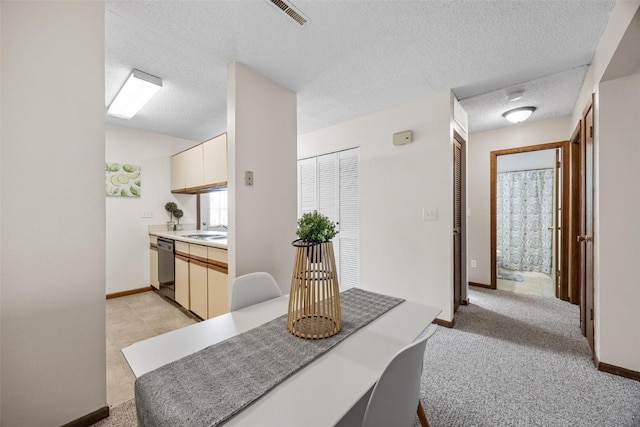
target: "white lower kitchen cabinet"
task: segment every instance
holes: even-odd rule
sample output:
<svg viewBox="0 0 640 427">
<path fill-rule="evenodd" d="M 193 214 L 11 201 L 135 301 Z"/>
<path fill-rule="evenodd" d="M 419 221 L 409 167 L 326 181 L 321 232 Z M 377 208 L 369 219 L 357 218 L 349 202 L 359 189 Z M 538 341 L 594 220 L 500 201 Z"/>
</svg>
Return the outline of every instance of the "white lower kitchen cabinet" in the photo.
<svg viewBox="0 0 640 427">
<path fill-rule="evenodd" d="M 208 271 L 207 264 L 193 259 L 191 259 L 189 264 L 190 310 L 201 318 L 206 320 L 208 317 Z"/>
<path fill-rule="evenodd" d="M 228 312 L 228 276 L 227 271 L 209 263 L 207 280 L 208 284 L 208 319 Z"/>
<path fill-rule="evenodd" d="M 190 281 L 189 272 L 189 258 L 179 255 L 175 255 L 175 301 L 188 310 L 190 309 L 190 300 L 189 279 Z"/>
</svg>

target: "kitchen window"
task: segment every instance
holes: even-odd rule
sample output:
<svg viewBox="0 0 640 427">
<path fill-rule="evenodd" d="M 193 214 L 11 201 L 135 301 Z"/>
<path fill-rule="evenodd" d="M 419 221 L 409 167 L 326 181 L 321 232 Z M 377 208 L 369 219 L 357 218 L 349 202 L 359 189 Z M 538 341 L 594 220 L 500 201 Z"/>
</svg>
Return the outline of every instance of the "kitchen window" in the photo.
<svg viewBox="0 0 640 427">
<path fill-rule="evenodd" d="M 223 226 L 228 226 L 228 194 L 226 189 L 211 192 L 200 195 L 201 230 L 207 230 L 212 227 Z"/>
</svg>

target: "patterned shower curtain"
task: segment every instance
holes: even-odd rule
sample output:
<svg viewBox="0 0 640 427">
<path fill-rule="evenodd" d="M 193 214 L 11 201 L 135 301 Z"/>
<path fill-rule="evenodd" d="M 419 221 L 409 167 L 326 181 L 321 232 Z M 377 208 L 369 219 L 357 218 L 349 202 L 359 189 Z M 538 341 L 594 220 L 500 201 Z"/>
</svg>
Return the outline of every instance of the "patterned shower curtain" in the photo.
<svg viewBox="0 0 640 427">
<path fill-rule="evenodd" d="M 502 260 L 499 267 L 515 270 L 539 272 L 551 274 L 552 262 L 552 230 L 547 229 L 553 226 L 553 198 L 554 176 L 553 169 L 533 170 L 499 173 L 497 177 L 497 210 L 496 217 L 497 249 L 502 253 Z"/>
</svg>

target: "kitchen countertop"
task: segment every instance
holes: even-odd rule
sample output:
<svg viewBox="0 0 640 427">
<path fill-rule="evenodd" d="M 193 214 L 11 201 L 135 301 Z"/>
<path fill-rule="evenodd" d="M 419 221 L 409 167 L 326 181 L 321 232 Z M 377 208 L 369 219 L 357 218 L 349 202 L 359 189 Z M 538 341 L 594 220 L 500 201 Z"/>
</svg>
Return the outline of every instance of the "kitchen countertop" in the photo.
<svg viewBox="0 0 640 427">
<path fill-rule="evenodd" d="M 149 231 L 149 234 L 170 239 L 206 246 L 214 247 L 223 249 L 227 249 L 227 239 L 205 240 L 195 239 L 186 237 L 187 235 L 204 234 L 202 235 L 213 234 L 219 234 L 216 232 L 211 231 L 191 230 L 165 231 L 159 230 Z"/>
</svg>

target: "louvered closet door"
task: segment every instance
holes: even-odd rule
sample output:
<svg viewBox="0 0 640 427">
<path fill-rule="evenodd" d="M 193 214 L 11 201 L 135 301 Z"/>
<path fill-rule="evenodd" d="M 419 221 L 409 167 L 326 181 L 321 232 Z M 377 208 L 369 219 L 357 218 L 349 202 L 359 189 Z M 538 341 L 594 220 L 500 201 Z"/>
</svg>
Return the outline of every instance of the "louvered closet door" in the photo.
<svg viewBox="0 0 640 427">
<path fill-rule="evenodd" d="M 317 184 L 316 157 L 305 159 L 298 161 L 298 219 L 305 213 L 317 210 Z"/>
<path fill-rule="evenodd" d="M 338 170 L 338 157 L 337 153 L 331 153 L 317 157 L 318 202 L 318 206 L 317 210 L 339 226 L 338 196 L 339 192 L 338 181 L 339 183 Z M 340 260 L 338 255 L 340 252 L 340 241 L 339 235 L 333 239 L 334 252 L 336 255 L 336 267 L 338 272 L 340 272 Z"/>
<path fill-rule="evenodd" d="M 454 249 L 453 253 L 454 263 L 454 270 L 453 274 L 454 280 L 454 312 L 458 309 L 461 302 L 462 286 L 462 253 L 461 249 L 462 211 L 462 159 L 461 144 L 456 140 L 454 140 L 454 152 L 453 156 L 454 164 L 454 175 L 453 179 L 454 185 L 454 203 L 453 210 L 454 214 L 453 221 L 454 225 L 453 236 Z"/>
<path fill-rule="evenodd" d="M 335 223 L 339 222 L 338 213 L 338 190 L 337 157 L 337 152 L 317 157 L 318 179 L 318 206 L 317 210 Z"/>
<path fill-rule="evenodd" d="M 328 154 L 298 161 L 298 215 L 315 210 L 325 215 L 338 224 L 339 233 L 333 241 L 340 286 L 346 288 L 359 285 L 359 273 L 358 174 L 358 149 L 351 149 L 345 151 Z"/>
<path fill-rule="evenodd" d="M 359 286 L 359 202 L 358 186 L 359 178 L 359 148 L 338 152 L 339 174 L 339 224 L 340 230 L 339 241 L 340 277 L 340 285 L 344 288 Z"/>
</svg>

